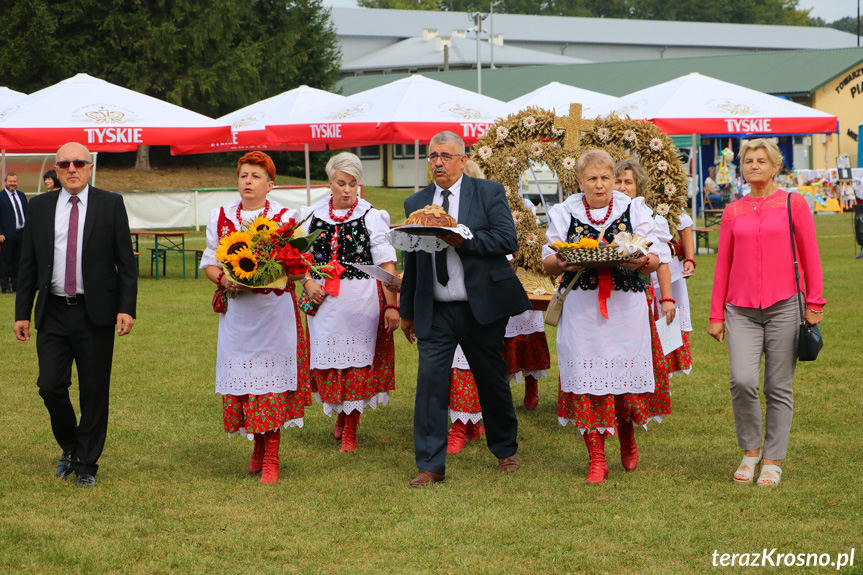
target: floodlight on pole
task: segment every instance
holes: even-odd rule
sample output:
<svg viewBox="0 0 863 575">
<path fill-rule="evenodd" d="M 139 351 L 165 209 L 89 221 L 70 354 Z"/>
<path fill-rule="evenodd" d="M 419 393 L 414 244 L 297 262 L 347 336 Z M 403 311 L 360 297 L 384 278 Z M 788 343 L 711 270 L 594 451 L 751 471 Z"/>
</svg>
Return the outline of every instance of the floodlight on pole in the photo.
<svg viewBox="0 0 863 575">
<path fill-rule="evenodd" d="M 495 69 L 494 60 L 494 44 L 495 40 L 494 35 L 494 28 L 493 23 L 494 7 L 501 4 L 504 0 L 498 0 L 491 3 L 490 8 L 490 38 L 489 36 L 490 44 L 490 69 Z"/>
</svg>

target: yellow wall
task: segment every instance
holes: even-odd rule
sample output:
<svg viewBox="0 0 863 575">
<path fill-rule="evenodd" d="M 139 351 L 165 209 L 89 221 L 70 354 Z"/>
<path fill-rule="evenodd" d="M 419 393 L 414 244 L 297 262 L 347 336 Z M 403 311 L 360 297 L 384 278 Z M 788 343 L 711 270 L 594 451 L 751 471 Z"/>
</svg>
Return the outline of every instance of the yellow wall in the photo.
<svg viewBox="0 0 863 575">
<path fill-rule="evenodd" d="M 836 168 L 836 157 L 839 151 L 850 156 L 852 167 L 857 167 L 857 143 L 846 134 L 849 129 L 857 134 L 859 125 L 863 120 L 863 61 L 861 63 L 838 76 L 824 86 L 816 90 L 812 99 L 812 107 L 820 111 L 836 115 L 839 120 L 839 138 L 834 134 L 831 141 L 826 144 L 826 150 L 829 165 L 825 166 L 825 146 L 820 135 L 813 135 L 812 159 L 814 169 Z"/>
</svg>

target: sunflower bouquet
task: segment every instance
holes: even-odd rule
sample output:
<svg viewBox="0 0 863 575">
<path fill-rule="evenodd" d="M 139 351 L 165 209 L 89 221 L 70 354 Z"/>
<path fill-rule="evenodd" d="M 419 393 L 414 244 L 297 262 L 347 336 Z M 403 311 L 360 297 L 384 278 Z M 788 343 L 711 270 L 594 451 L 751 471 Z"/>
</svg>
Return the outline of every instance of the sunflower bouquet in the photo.
<svg viewBox="0 0 863 575">
<path fill-rule="evenodd" d="M 312 255 L 307 253 L 320 233 L 320 229 L 309 235 L 303 235 L 301 223 L 293 219 L 279 223 L 260 215 L 249 225 L 244 224 L 240 230 L 226 235 L 222 238 L 216 251 L 216 258 L 223 266 L 225 273 L 235 281 L 248 287 L 259 288 L 284 289 L 287 284 L 287 277 L 291 275 L 301 275 L 310 269 L 325 276 L 320 267 L 312 265 Z"/>
<path fill-rule="evenodd" d="M 621 232 L 616 235 L 610 244 L 585 237 L 581 238 L 576 242 L 551 242 L 550 247 L 560 255 L 566 262 L 589 267 L 611 267 L 641 255 L 646 255 L 650 244 L 642 237 L 626 232 Z"/>
</svg>

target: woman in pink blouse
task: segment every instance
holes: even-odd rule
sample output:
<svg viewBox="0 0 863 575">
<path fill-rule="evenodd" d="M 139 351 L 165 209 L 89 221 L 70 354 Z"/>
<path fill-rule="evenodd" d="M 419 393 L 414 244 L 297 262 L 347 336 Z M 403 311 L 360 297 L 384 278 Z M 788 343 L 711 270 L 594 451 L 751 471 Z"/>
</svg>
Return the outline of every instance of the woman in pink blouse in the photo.
<svg viewBox="0 0 863 575">
<path fill-rule="evenodd" d="M 783 166 L 783 158 L 777 146 L 766 139 L 755 139 L 744 145 L 739 153 L 744 177 L 751 186 L 751 194 L 725 207 L 722 218 L 708 333 L 721 343 L 728 334 L 732 404 L 739 447 L 744 450 L 744 457 L 734 476 L 735 483 L 752 484 L 759 463 L 763 463 L 757 486 L 779 485 L 782 471 L 778 464 L 785 458 L 793 413 L 793 381 L 797 357 L 797 341 L 800 321 L 787 205 L 790 193 L 775 188 L 774 177 Z M 824 304 L 822 274 L 813 218 L 802 195 L 790 194 L 794 243 L 800 265 L 801 285 L 805 285 L 805 320 L 810 326 L 820 323 Z M 765 363 L 764 394 L 766 402 L 765 432 L 762 450 L 762 421 L 759 395 L 760 363 L 763 354 Z"/>
</svg>

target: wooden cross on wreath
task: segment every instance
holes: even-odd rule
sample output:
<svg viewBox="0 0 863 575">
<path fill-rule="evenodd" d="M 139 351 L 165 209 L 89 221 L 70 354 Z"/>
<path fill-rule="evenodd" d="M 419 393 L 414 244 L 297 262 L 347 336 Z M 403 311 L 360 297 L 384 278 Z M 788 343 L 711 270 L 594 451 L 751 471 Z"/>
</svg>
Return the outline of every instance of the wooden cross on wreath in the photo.
<svg viewBox="0 0 863 575">
<path fill-rule="evenodd" d="M 581 133 L 589 130 L 593 128 L 594 120 L 582 118 L 582 104 L 572 103 L 570 106 L 570 111 L 568 116 L 556 116 L 554 128 L 565 130 L 564 143 L 564 149 L 572 149 L 578 147 L 581 137 Z"/>
</svg>

